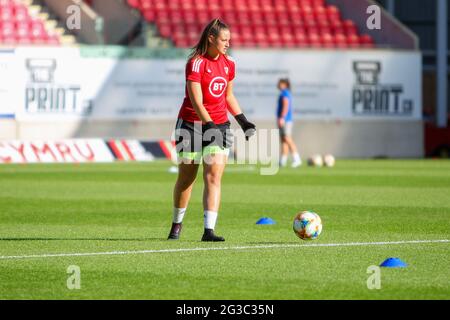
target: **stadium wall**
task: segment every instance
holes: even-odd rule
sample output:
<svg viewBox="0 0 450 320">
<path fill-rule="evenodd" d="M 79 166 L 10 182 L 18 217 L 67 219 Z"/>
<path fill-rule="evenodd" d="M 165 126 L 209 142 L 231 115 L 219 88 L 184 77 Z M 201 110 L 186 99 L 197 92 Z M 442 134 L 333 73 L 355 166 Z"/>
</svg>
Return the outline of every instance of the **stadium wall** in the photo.
<svg viewBox="0 0 450 320">
<path fill-rule="evenodd" d="M 421 116 L 421 54 L 413 51 L 369 50 L 358 51 L 272 50 L 259 51 L 241 50 L 232 53 L 238 64 L 236 94 L 249 118 L 254 119 L 259 128 L 275 129 L 275 111 L 278 92 L 275 86 L 279 77 L 289 77 L 293 83 L 295 128 L 293 137 L 300 146 L 303 156 L 319 153 L 331 153 L 338 157 L 354 158 L 383 157 L 410 158 L 423 156 L 423 126 Z M 170 140 L 176 117 L 184 92 L 184 58 L 183 52 L 167 54 L 145 50 L 141 51 L 121 48 L 88 48 L 22 48 L 0 51 L 2 74 L 0 78 L 0 98 L 3 103 L 0 110 L 0 140 L 18 140 L 86 138 L 158 140 Z"/>
</svg>

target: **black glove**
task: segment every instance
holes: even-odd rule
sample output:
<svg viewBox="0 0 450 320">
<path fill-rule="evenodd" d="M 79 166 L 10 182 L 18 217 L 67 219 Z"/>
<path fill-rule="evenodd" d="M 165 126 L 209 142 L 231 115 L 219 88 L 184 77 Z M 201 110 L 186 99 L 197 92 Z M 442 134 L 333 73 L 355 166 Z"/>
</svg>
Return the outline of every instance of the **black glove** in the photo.
<svg viewBox="0 0 450 320">
<path fill-rule="evenodd" d="M 202 125 L 203 140 L 209 142 L 214 142 L 218 139 L 219 141 L 222 140 L 222 133 L 218 127 L 213 121 L 209 121 Z"/>
<path fill-rule="evenodd" d="M 249 138 L 249 137 L 253 136 L 256 132 L 256 127 L 253 123 L 249 122 L 243 113 L 236 115 L 235 118 L 238 123 L 241 127 L 245 134 L 246 139 L 248 142 Z"/>
<path fill-rule="evenodd" d="M 219 130 L 218 126 L 212 121 L 210 121 L 206 122 L 206 123 L 202 125 L 202 130 L 204 134 L 207 130 L 213 129 L 214 130 Z"/>
</svg>

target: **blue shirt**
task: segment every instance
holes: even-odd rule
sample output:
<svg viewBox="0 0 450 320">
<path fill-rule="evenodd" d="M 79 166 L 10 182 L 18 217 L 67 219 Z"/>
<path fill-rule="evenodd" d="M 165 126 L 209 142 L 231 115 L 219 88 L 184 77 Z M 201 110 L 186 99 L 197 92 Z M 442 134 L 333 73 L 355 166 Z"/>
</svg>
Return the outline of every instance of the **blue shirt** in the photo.
<svg viewBox="0 0 450 320">
<path fill-rule="evenodd" d="M 288 88 L 281 91 L 278 101 L 277 116 L 279 118 L 280 118 L 283 110 L 283 98 L 287 98 L 289 102 L 288 107 L 288 111 L 284 118 L 285 122 L 289 122 L 293 121 L 292 112 L 292 96 Z"/>
</svg>

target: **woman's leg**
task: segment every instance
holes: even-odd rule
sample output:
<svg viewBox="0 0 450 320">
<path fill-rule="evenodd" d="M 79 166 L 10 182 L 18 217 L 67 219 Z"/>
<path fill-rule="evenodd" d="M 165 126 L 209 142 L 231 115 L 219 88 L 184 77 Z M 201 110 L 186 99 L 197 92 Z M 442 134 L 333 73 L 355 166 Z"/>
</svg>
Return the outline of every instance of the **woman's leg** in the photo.
<svg viewBox="0 0 450 320">
<path fill-rule="evenodd" d="M 292 138 L 293 126 L 293 122 L 289 122 L 285 124 L 286 135 L 285 138 L 285 142 L 292 155 L 293 159 L 291 166 L 295 168 L 296 167 L 300 166 L 302 162 L 296 146 L 295 143 Z"/>
<path fill-rule="evenodd" d="M 286 137 L 285 143 L 286 143 L 288 149 L 290 150 L 291 154 L 295 154 L 298 153 L 297 147 L 296 146 L 294 142 L 291 137 Z"/>
<path fill-rule="evenodd" d="M 292 155 L 293 159 L 291 166 L 295 168 L 301 165 L 302 163 L 301 158 L 298 152 L 298 150 L 295 144 L 295 143 L 291 137 L 286 137 L 286 144 L 288 145 L 288 149 L 289 149 Z"/>
<path fill-rule="evenodd" d="M 224 241 L 223 237 L 214 236 L 214 230 L 220 205 L 221 197 L 221 180 L 226 165 L 227 155 L 225 154 L 216 153 L 216 154 L 207 155 L 204 160 L 203 168 L 204 168 L 203 176 L 204 184 L 203 202 L 204 212 L 204 221 L 205 231 L 201 241 Z"/>
<path fill-rule="evenodd" d="M 288 158 L 289 152 L 289 146 L 287 142 L 286 141 L 286 137 L 281 137 L 281 149 L 280 166 L 282 167 L 286 166 Z"/>
<path fill-rule="evenodd" d="M 180 163 L 179 166 L 178 177 L 174 189 L 173 196 L 174 208 L 187 208 L 188 203 L 190 198 L 193 186 L 197 175 L 199 164 L 193 163 Z"/>
<path fill-rule="evenodd" d="M 179 168 L 178 177 L 174 188 L 173 195 L 173 221 L 171 230 L 169 234 L 169 239 L 178 239 L 181 231 L 183 218 L 187 208 L 190 199 L 193 186 L 198 172 L 199 164 L 193 162 L 191 163 L 180 163 Z"/>
</svg>

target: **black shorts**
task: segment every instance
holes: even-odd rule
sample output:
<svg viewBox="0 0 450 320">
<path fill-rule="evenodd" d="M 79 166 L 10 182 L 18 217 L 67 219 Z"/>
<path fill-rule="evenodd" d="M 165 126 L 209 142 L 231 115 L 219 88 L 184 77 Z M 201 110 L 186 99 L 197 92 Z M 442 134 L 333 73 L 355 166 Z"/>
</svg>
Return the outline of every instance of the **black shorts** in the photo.
<svg viewBox="0 0 450 320">
<path fill-rule="evenodd" d="M 178 118 L 175 130 L 176 151 L 179 156 L 187 158 L 197 158 L 200 156 L 205 155 L 205 149 L 211 150 L 215 153 L 224 153 L 228 154 L 230 147 L 231 149 L 233 136 L 230 130 L 230 122 L 226 122 L 222 124 L 217 125 L 221 134 L 220 136 L 211 136 L 205 133 L 201 122 L 195 122 L 197 123 L 189 122 Z"/>
</svg>

